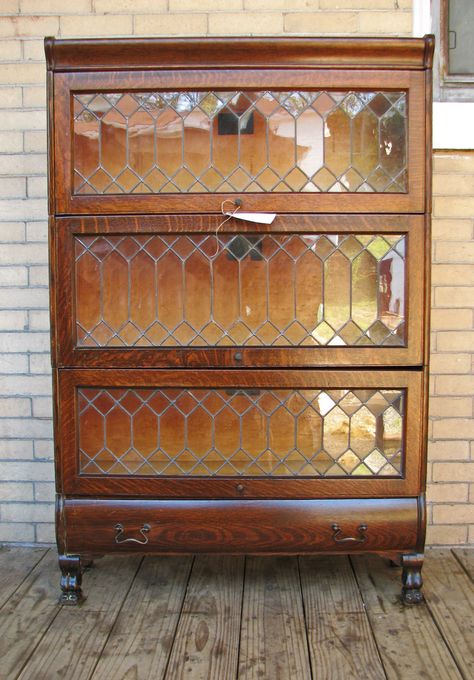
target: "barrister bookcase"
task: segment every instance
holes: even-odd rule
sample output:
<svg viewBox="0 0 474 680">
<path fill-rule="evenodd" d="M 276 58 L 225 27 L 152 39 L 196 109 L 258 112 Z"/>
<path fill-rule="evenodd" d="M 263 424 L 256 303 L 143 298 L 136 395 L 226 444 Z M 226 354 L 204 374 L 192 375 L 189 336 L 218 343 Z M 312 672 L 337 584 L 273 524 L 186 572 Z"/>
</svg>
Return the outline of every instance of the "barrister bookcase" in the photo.
<svg viewBox="0 0 474 680">
<path fill-rule="evenodd" d="M 104 553 L 206 553 L 255 554 L 380 553 L 403 565 L 402 599 L 407 603 L 420 602 L 425 522 L 425 495 L 430 229 L 430 129 L 432 37 L 423 39 L 317 38 L 121 39 L 45 40 L 49 96 L 49 184 L 52 347 L 54 385 L 57 494 L 57 532 L 63 603 L 75 604 L 82 599 L 81 578 L 84 562 Z M 271 224 L 240 219 L 242 213 L 276 213 Z"/>
</svg>

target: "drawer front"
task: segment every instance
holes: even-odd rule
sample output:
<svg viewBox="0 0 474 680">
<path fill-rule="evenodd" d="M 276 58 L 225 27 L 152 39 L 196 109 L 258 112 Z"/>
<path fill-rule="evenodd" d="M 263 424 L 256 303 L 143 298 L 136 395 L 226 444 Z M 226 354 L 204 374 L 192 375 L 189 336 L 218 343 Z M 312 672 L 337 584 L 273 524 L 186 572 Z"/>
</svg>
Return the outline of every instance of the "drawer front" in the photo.
<svg viewBox="0 0 474 680">
<path fill-rule="evenodd" d="M 64 493 L 129 494 L 192 497 L 212 496 L 237 497 L 317 497 L 321 495 L 414 494 L 419 489 L 421 441 L 421 372 L 400 372 L 236 371 L 193 371 L 63 370 L 60 374 L 62 480 Z"/>
<path fill-rule="evenodd" d="M 353 552 L 391 550 L 410 551 L 417 545 L 419 517 L 416 498 L 367 500 L 346 499 L 342 500 L 210 501 L 87 500 L 70 498 L 64 501 L 59 514 L 59 529 L 64 545 L 64 552 L 140 552 L 144 551 L 170 553 L 276 553 Z"/>
<path fill-rule="evenodd" d="M 366 216 L 314 217 L 292 215 L 277 219 L 270 232 L 243 226 L 235 219 L 219 231 L 219 221 L 211 216 L 187 218 L 93 218 L 57 220 L 58 242 L 57 308 L 60 331 L 60 365 L 194 366 L 264 366 L 385 364 L 396 365 L 421 363 L 423 346 L 423 217 Z M 72 316 L 61 314 L 64 307 L 73 310 Z"/>
<path fill-rule="evenodd" d="M 222 201 L 242 197 L 245 210 L 320 212 L 365 210 L 423 212 L 425 117 L 424 72 L 366 70 L 362 79 L 359 73 L 337 70 L 268 70 L 263 78 L 261 70 L 194 72 L 151 71 L 141 74 L 110 72 L 106 77 L 91 73 L 56 73 L 54 77 L 55 104 L 56 212 L 74 214 L 84 212 L 219 212 Z"/>
</svg>

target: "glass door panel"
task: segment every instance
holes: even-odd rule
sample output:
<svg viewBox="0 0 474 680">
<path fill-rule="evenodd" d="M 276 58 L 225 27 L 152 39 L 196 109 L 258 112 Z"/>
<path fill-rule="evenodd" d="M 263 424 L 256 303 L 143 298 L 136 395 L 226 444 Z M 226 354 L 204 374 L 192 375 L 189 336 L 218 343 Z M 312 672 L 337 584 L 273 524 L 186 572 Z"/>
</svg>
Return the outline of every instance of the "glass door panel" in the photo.
<svg viewBox="0 0 474 680">
<path fill-rule="evenodd" d="M 189 91 L 173 91 L 77 93 L 73 95 L 73 161 L 75 194 L 246 193 L 287 192 L 332 192 L 407 193 L 407 93 L 403 91 L 320 90 L 306 91 L 241 90 Z"/>
<path fill-rule="evenodd" d="M 102 496 L 141 494 L 156 498 L 258 498 L 303 498 L 389 496 L 413 495 L 420 481 L 422 442 L 419 422 L 423 377 L 422 371 L 292 370 L 257 369 L 179 370 L 143 370 L 90 368 L 61 370 L 58 377 L 63 406 L 58 414 L 64 463 L 62 472 L 66 493 L 80 494 L 93 491 Z"/>
<path fill-rule="evenodd" d="M 113 476 L 298 477 L 402 477 L 404 463 L 403 437 L 405 414 L 405 390 L 401 389 L 197 389 L 160 389 L 78 388 L 77 409 L 79 460 L 79 475 Z"/>
<path fill-rule="evenodd" d="M 268 234 L 244 233 L 222 234 L 189 234 L 92 235 L 76 234 L 74 240 L 75 335 L 77 347 L 241 347 L 406 346 L 406 280 L 405 263 L 406 235 L 387 233 Z"/>
</svg>

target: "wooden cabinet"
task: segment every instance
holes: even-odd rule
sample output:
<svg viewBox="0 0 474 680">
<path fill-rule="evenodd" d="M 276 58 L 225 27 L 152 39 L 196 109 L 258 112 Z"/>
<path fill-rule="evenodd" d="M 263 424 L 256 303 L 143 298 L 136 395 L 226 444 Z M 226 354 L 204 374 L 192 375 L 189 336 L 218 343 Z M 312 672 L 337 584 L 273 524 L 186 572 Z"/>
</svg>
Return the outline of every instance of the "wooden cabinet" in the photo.
<svg viewBox="0 0 474 680">
<path fill-rule="evenodd" d="M 50 222 L 51 296 L 56 419 L 57 520 L 63 602 L 75 604 L 81 597 L 81 558 L 115 551 L 265 553 L 380 552 L 403 562 L 403 600 L 419 602 L 425 525 L 424 489 L 426 445 L 430 213 L 430 129 L 432 37 L 421 39 L 336 39 L 285 38 L 46 40 L 49 94 Z M 252 221 L 251 213 L 277 213 L 273 222 Z"/>
</svg>

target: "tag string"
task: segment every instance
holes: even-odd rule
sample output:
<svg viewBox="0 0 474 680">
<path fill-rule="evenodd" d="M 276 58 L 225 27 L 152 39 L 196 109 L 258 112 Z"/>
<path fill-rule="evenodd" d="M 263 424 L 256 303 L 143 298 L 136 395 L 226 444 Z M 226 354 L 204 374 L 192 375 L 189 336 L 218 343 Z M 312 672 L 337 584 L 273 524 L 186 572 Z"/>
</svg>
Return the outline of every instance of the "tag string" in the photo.
<svg viewBox="0 0 474 680">
<path fill-rule="evenodd" d="M 233 201 L 229 199 L 225 199 L 221 204 L 221 214 L 226 217 L 220 222 L 216 228 L 215 233 L 216 251 L 208 257 L 214 258 L 218 254 L 219 250 L 219 243 L 218 236 L 219 232 L 223 225 L 227 222 L 237 213 L 241 206 L 241 202 Z M 229 203 L 233 208 L 232 212 L 228 215 L 225 207 L 225 203 Z"/>
</svg>

